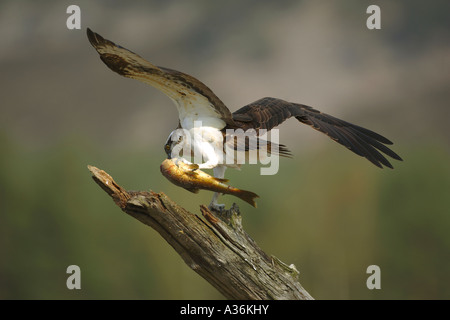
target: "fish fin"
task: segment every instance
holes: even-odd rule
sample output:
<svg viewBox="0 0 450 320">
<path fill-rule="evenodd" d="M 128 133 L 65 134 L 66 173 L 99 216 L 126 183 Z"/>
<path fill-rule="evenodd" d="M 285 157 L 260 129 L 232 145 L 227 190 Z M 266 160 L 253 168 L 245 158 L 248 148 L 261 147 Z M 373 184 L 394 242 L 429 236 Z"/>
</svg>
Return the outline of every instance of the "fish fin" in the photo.
<svg viewBox="0 0 450 320">
<path fill-rule="evenodd" d="M 194 172 L 194 171 L 199 169 L 199 165 L 197 164 L 186 164 L 185 167 Z"/>
<path fill-rule="evenodd" d="M 229 179 L 225 179 L 217 178 L 214 177 L 215 180 L 219 182 L 225 183 L 229 182 Z"/>
<path fill-rule="evenodd" d="M 237 189 L 237 191 L 233 193 L 233 194 L 251 205 L 256 208 L 257 208 L 257 205 L 255 199 L 260 197 L 256 194 L 250 191 L 243 190 Z"/>
<path fill-rule="evenodd" d="M 199 188 L 183 188 L 193 193 L 198 194 L 200 190 Z"/>
</svg>

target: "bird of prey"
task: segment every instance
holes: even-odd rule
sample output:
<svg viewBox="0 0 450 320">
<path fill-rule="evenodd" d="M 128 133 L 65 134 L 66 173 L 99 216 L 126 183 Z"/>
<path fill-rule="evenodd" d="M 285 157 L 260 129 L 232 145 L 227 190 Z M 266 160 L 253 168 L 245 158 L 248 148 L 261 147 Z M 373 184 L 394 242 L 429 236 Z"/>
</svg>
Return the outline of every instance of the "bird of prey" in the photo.
<svg viewBox="0 0 450 320">
<path fill-rule="evenodd" d="M 200 152 L 202 161 L 191 163 L 185 158 L 185 162 L 192 165 L 192 170 L 201 169 L 212 169 L 216 178 L 223 179 L 227 167 L 239 168 L 239 164 L 220 161 L 224 156 L 225 148 L 215 148 L 214 144 L 222 144 L 226 141 L 231 141 L 232 148 L 246 152 L 252 149 L 260 148 L 259 142 L 251 147 L 246 139 L 243 146 L 232 139 L 227 139 L 229 130 L 270 130 L 292 117 L 305 124 L 325 134 L 354 153 L 365 158 L 378 167 L 385 167 L 393 168 L 391 164 L 382 153 L 396 160 L 402 160 L 398 155 L 386 146 L 393 144 L 390 140 L 377 133 L 321 112 L 309 106 L 297 103 L 288 102 L 277 98 L 265 97 L 247 105 L 232 113 L 218 97 L 204 84 L 190 75 L 174 70 L 154 65 L 133 52 L 106 39 L 87 28 L 87 35 L 90 42 L 99 54 L 102 61 L 113 71 L 125 77 L 136 79 L 151 85 L 165 94 L 175 103 L 179 114 L 179 127 L 171 133 L 165 145 L 165 151 L 170 159 L 173 154 L 173 150 L 181 146 L 189 146 Z M 281 156 L 290 157 L 290 152 L 284 145 L 266 144 L 269 153 L 276 153 Z M 218 210 L 223 209 L 223 205 L 217 203 L 219 193 L 215 193 L 209 207 Z"/>
</svg>

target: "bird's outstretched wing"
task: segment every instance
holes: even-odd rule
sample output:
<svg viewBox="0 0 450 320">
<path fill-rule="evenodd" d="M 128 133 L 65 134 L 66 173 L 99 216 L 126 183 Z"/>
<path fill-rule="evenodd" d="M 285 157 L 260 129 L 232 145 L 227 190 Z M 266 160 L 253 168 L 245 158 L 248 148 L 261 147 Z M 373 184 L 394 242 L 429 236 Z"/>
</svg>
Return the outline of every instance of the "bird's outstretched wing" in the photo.
<svg viewBox="0 0 450 320">
<path fill-rule="evenodd" d="M 123 76 L 139 80 L 151 85 L 165 94 L 174 101 L 178 109 L 181 126 L 188 120 L 189 122 L 198 121 L 203 121 L 205 126 L 209 125 L 221 129 L 227 125 L 234 125 L 231 113 L 221 100 L 205 85 L 195 78 L 184 73 L 166 68 L 155 66 L 138 55 L 127 49 L 115 44 L 87 28 L 87 35 L 90 42 L 99 54 L 102 61 L 113 71 Z"/>
<path fill-rule="evenodd" d="M 383 153 L 397 160 L 402 160 L 398 155 L 386 146 L 393 144 L 390 140 L 372 131 L 339 119 L 316 110 L 311 107 L 274 98 L 266 97 L 245 106 L 233 113 L 233 117 L 236 124 L 244 130 L 251 129 L 263 129 L 270 130 L 291 117 L 295 117 L 299 121 L 310 126 L 319 131 L 329 136 L 330 138 L 344 146 L 358 155 L 364 157 L 377 166 L 381 168 L 384 166 L 393 168 L 391 164 L 382 153 Z"/>
</svg>

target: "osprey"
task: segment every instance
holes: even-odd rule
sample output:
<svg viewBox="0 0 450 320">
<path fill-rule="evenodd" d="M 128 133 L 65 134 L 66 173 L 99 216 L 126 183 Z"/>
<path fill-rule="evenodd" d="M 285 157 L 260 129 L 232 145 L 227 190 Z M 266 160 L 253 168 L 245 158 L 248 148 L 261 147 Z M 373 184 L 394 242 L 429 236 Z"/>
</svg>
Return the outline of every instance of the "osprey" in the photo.
<svg viewBox="0 0 450 320">
<path fill-rule="evenodd" d="M 390 140 L 372 131 L 321 112 L 311 107 L 274 98 L 266 97 L 249 104 L 232 113 L 218 97 L 204 84 L 192 76 L 172 69 L 156 66 L 134 53 L 104 38 L 88 28 L 87 35 L 90 42 L 99 54 L 102 61 L 113 71 L 123 76 L 143 81 L 164 93 L 175 103 L 179 114 L 179 127 L 171 133 L 165 145 L 165 150 L 169 158 L 174 158 L 173 151 L 182 147 L 198 151 L 202 160 L 192 163 L 183 157 L 183 161 L 191 165 L 192 170 L 203 169 L 212 169 L 216 178 L 223 179 L 227 167 L 237 168 L 241 165 L 235 161 L 224 161 L 226 150 L 234 150 L 248 153 L 252 150 L 265 148 L 268 153 L 287 157 L 291 154 L 285 146 L 269 142 L 262 139 L 252 144 L 246 139 L 238 143 L 231 132 L 238 130 L 259 132 L 265 130 L 269 131 L 291 117 L 295 117 L 299 122 L 306 124 L 330 137 L 356 154 L 365 158 L 378 167 L 394 168 L 382 153 L 396 160 L 402 160 L 398 155 L 386 146 L 393 144 Z M 225 206 L 217 203 L 220 193 L 215 193 L 209 207 L 220 211 Z"/>
</svg>

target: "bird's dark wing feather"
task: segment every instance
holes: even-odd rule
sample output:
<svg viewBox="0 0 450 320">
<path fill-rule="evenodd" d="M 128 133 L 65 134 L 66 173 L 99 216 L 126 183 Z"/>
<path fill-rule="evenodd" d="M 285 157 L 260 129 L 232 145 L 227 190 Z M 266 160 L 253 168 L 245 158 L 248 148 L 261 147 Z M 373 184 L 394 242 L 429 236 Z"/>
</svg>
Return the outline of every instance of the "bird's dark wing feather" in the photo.
<svg viewBox="0 0 450 320">
<path fill-rule="evenodd" d="M 326 135 L 355 153 L 367 159 L 375 165 L 381 168 L 384 166 L 393 168 L 389 161 L 384 157 L 383 153 L 397 160 L 402 160 L 400 156 L 384 145 L 390 145 L 393 143 L 386 138 L 372 131 L 339 119 L 316 110 L 311 107 L 274 98 L 267 97 L 259 100 L 245 106 L 233 113 L 233 118 L 236 124 L 244 130 L 253 129 L 263 129 L 270 130 L 293 116 L 299 121 L 310 126 Z"/>
</svg>

